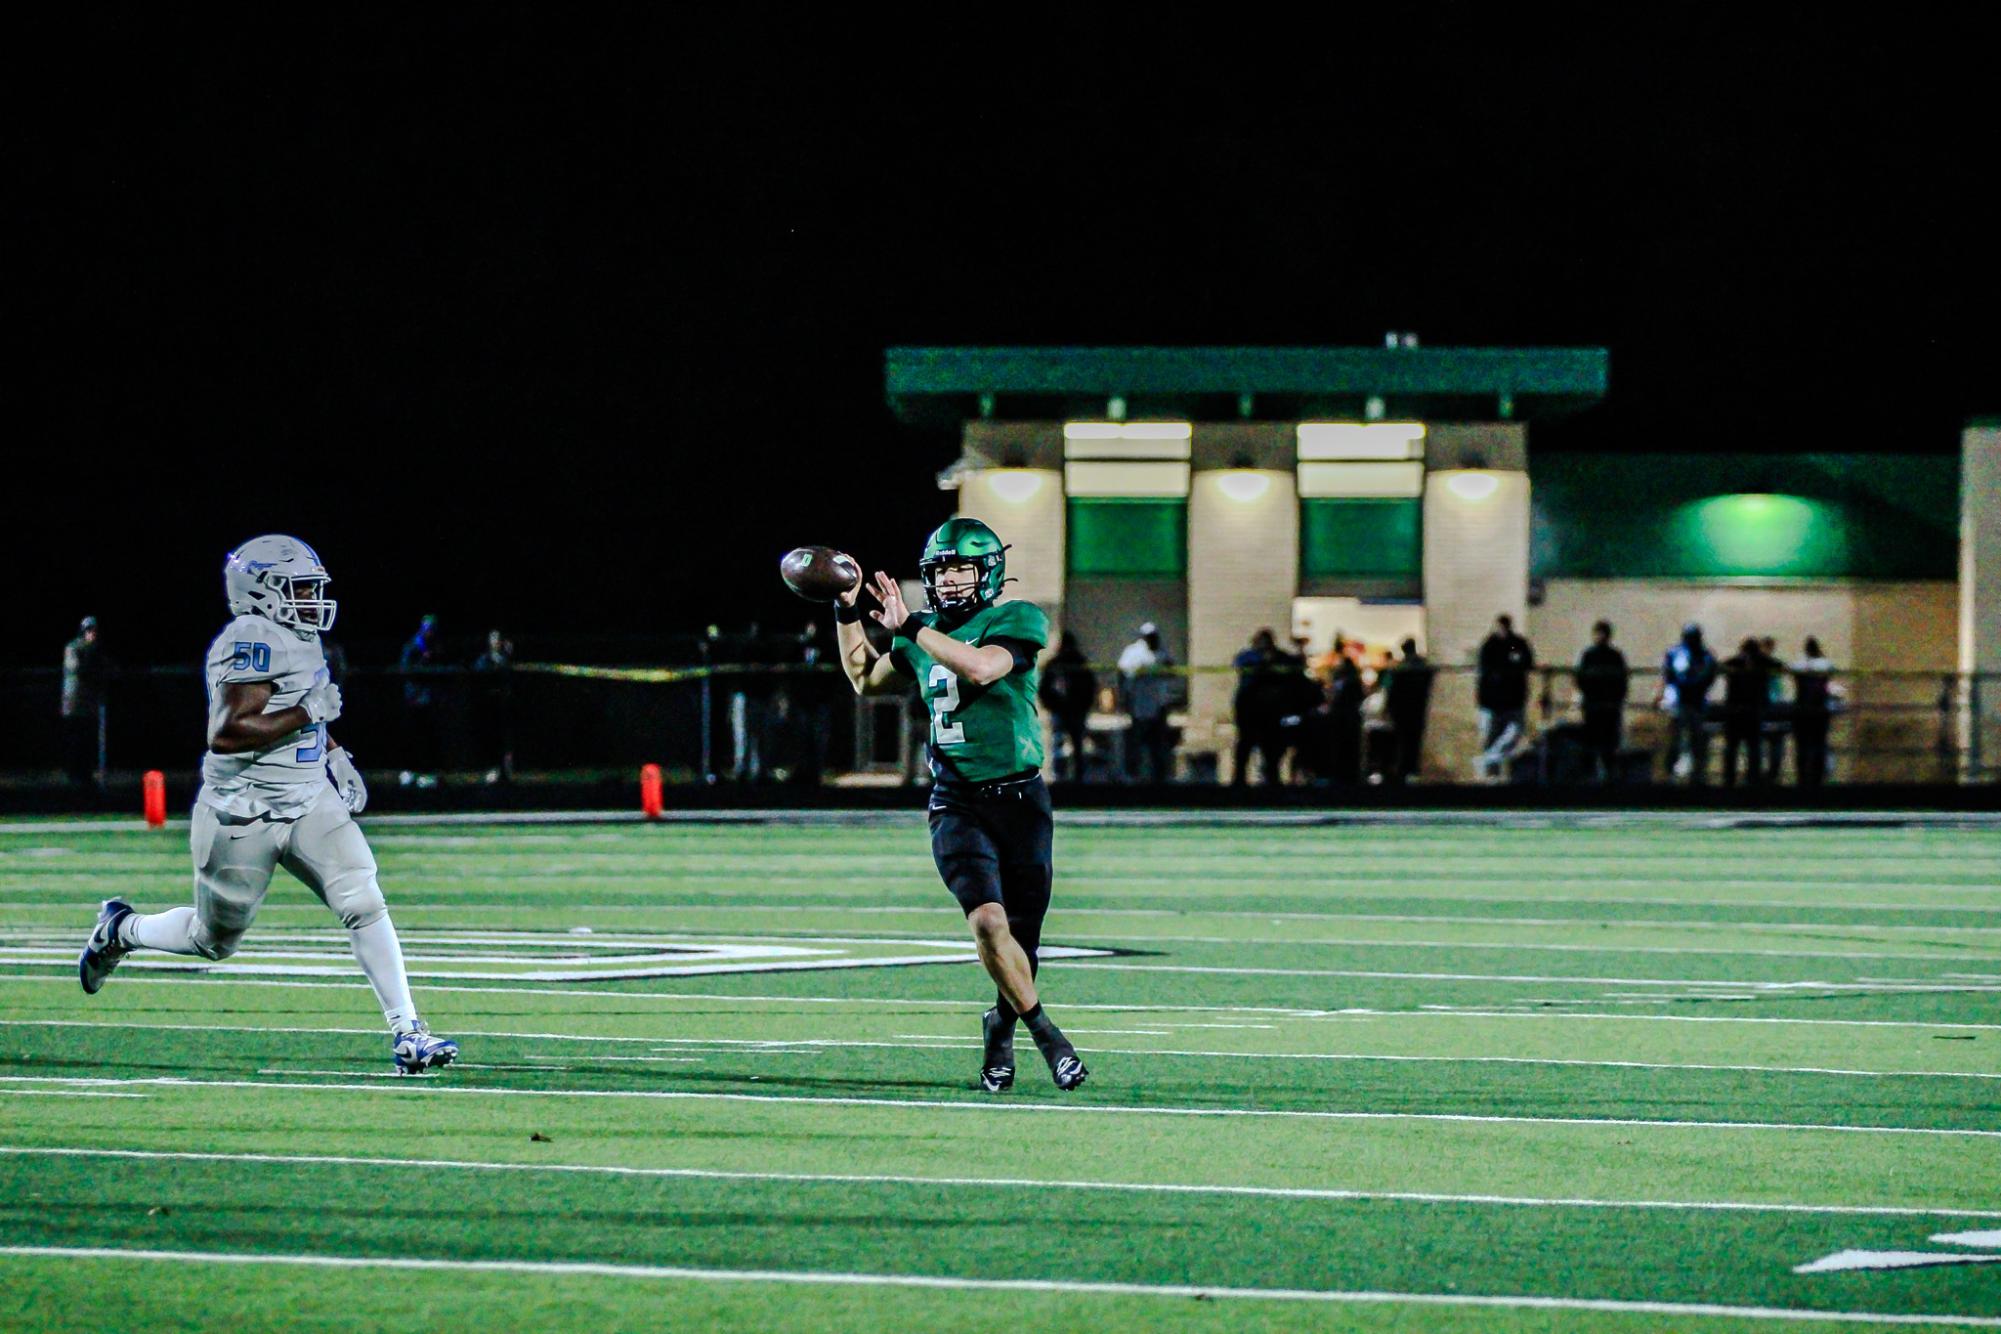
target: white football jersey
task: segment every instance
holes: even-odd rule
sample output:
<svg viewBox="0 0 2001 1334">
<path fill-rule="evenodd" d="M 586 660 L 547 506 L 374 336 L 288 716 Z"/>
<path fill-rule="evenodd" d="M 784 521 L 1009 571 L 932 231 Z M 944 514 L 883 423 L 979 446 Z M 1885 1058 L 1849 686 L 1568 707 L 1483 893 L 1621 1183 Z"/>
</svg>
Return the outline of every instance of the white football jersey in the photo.
<svg viewBox="0 0 2001 1334">
<path fill-rule="evenodd" d="M 310 724 L 278 740 L 266 751 L 219 754 L 211 750 L 204 757 L 200 802 L 227 814 L 252 818 L 267 814 L 284 820 L 303 816 L 328 782 L 325 771 L 326 725 Z M 306 637 L 263 616 L 245 614 L 232 619 L 212 644 L 205 664 L 211 730 L 222 718 L 224 685 L 268 681 L 274 690 L 265 712 L 274 712 L 296 705 L 308 690 L 329 676 L 318 635 Z"/>
</svg>

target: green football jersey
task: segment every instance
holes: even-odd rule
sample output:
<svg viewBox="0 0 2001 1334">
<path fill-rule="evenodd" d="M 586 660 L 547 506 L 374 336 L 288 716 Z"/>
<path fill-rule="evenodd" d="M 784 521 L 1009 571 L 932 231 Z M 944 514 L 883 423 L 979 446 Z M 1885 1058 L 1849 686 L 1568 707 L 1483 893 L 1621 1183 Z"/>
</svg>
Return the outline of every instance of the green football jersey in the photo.
<svg viewBox="0 0 2001 1334">
<path fill-rule="evenodd" d="M 1016 670 L 987 687 L 967 683 L 913 641 L 898 635 L 890 651 L 899 669 L 915 679 L 930 718 L 929 741 L 935 766 L 941 761 L 945 776 L 973 782 L 987 782 L 1041 767 L 1045 756 L 1036 702 L 1039 669 Z M 1041 608 L 1030 602 L 1013 601 L 985 606 L 947 633 L 953 639 L 981 647 L 1005 638 L 1042 649 L 1048 642 L 1048 618 Z M 927 627 L 939 628 L 935 611 L 920 614 Z"/>
</svg>

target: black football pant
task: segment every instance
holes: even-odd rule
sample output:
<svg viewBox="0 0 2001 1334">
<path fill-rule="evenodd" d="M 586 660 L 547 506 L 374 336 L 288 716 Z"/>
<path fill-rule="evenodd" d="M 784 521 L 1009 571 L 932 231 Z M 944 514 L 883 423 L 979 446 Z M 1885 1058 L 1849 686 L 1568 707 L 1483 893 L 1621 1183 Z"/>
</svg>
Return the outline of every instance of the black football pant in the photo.
<svg viewBox="0 0 2001 1334">
<path fill-rule="evenodd" d="M 928 813 L 934 859 L 942 879 L 967 914 L 987 903 L 999 903 L 1006 913 L 1011 933 L 1026 953 L 1032 974 L 1037 970 L 1040 935 L 1050 901 L 1053 878 L 1053 816 L 1047 787 L 1038 773 L 983 785 L 944 781 L 933 785 Z"/>
</svg>

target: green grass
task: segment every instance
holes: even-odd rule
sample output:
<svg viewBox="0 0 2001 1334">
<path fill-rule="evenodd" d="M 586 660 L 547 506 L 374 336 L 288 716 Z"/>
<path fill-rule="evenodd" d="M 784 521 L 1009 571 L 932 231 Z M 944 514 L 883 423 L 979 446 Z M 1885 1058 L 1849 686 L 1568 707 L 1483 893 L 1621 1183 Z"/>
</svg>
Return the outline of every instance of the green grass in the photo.
<svg viewBox="0 0 2001 1334">
<path fill-rule="evenodd" d="M 1085 954 L 1046 965 L 1044 995 L 1094 1070 L 1084 1091 L 1059 1096 L 1032 1060 L 1003 1099 L 975 1088 L 982 982 L 914 815 L 854 823 L 522 826 L 375 824 L 370 833 L 428 1018 L 465 1047 L 462 1064 L 429 1080 L 394 1080 L 372 1001 L 325 910 L 282 874 L 235 968 L 204 974 L 125 965 L 96 999 L 76 991 L 72 961 L 99 899 L 114 892 L 152 909 L 187 899 L 182 836 L 80 824 L 0 824 L 0 1242 L 1 1328 L 103 1326 L 105 1292 L 130 1328 L 1020 1328 L 1590 1330 L 1786 1328 L 1706 1308 L 2001 1319 L 2001 1265 L 1797 1275 L 1793 1267 L 1840 1250 L 1968 1251 L 1931 1236 L 2001 1227 L 2001 830 L 1713 829 L 1661 822 L 1347 828 L 1061 827 L 1049 942 Z M 447 1261 L 427 1271 L 191 1261 L 187 1255 Z M 1471 1305 L 1487 1298 L 1667 1305 L 1658 1310 Z M 517 1264 L 616 1266 L 619 1273 L 508 1269 Z M 168 1259 L 78 1258 L 96 1250 L 168 1252 Z"/>
</svg>

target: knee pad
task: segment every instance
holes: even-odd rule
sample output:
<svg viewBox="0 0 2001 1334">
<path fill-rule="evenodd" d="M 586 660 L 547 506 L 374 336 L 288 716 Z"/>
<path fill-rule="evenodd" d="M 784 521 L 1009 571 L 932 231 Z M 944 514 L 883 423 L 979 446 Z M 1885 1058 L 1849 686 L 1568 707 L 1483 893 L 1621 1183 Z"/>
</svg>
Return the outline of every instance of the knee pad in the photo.
<svg viewBox="0 0 2001 1334">
<path fill-rule="evenodd" d="M 199 955 L 213 961 L 224 960 L 236 953 L 245 934 L 243 929 L 225 929 L 216 927 L 196 917 L 190 928 L 190 943 Z"/>
<path fill-rule="evenodd" d="M 371 925 L 386 916 L 386 902 L 373 873 L 340 880 L 329 885 L 326 898 L 329 907 L 348 930 L 357 930 Z"/>
</svg>

